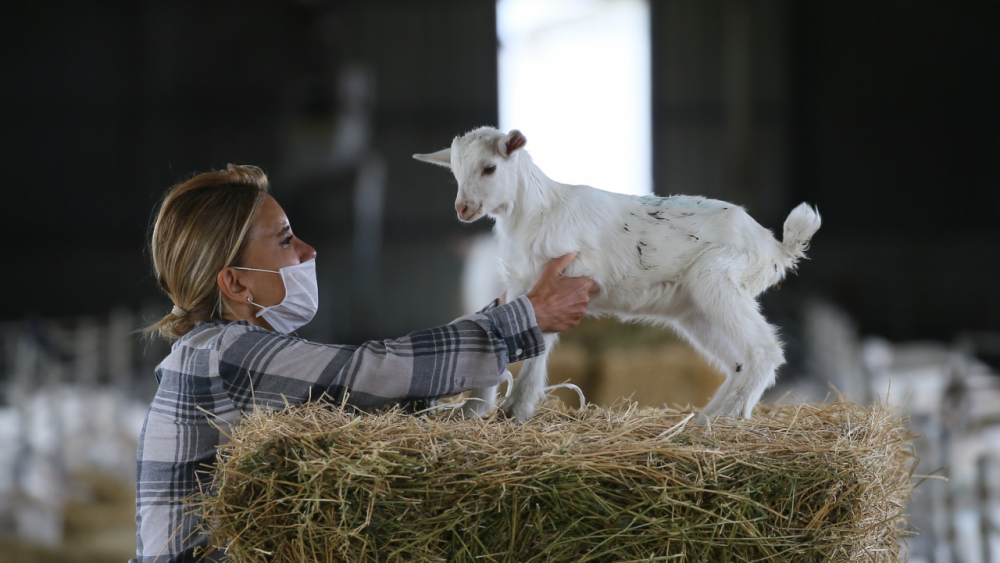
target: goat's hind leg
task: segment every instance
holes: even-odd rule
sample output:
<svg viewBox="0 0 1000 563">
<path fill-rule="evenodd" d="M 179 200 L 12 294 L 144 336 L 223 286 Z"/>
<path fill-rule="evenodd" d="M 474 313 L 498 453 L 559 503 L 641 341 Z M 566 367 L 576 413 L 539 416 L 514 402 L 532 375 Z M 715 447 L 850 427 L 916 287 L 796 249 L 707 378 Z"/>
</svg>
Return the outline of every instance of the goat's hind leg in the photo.
<svg viewBox="0 0 1000 563">
<path fill-rule="evenodd" d="M 700 308 L 690 303 L 686 311 L 670 319 L 671 326 L 679 333 L 686 338 L 696 350 L 727 377 L 715 392 L 715 396 L 725 395 L 734 380 L 733 373 L 733 367 L 740 356 L 737 352 L 735 346 L 729 339 L 705 314 Z"/>
<path fill-rule="evenodd" d="M 544 333 L 545 349 L 543 353 L 538 356 L 525 360 L 517 377 L 514 382 L 511 392 L 500 408 L 506 412 L 512 412 L 519 422 L 523 422 L 534 416 L 536 405 L 544 399 L 547 382 L 547 357 L 558 341 L 558 333 Z"/>
<path fill-rule="evenodd" d="M 764 391 L 774 383 L 777 369 L 784 361 L 781 345 L 774 328 L 766 322 L 755 300 L 730 281 L 727 276 L 708 274 L 699 279 L 697 286 L 691 288 L 692 301 L 701 314 L 677 322 L 690 334 L 697 344 L 722 362 L 728 378 L 702 412 L 707 416 L 749 417 Z"/>
</svg>

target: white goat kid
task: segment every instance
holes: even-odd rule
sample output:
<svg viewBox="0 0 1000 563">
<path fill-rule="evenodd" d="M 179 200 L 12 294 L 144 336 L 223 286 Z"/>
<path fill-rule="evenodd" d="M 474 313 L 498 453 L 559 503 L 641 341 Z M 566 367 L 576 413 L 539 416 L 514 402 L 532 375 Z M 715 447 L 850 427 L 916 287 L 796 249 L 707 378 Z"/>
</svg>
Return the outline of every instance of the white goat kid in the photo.
<svg viewBox="0 0 1000 563">
<path fill-rule="evenodd" d="M 494 219 L 501 266 L 511 299 L 525 293 L 535 284 L 545 263 L 568 253 L 578 254 L 564 275 L 591 277 L 600 287 L 588 306 L 588 315 L 614 315 L 622 319 L 671 325 L 728 376 L 702 413 L 708 416 L 749 417 L 764 391 L 774 383 L 777 369 L 784 361 L 781 343 L 761 313 L 755 297 L 781 280 L 803 255 L 822 220 L 816 211 L 804 202 L 794 209 L 784 223 L 783 242 L 779 242 L 736 204 L 699 197 L 683 196 L 662 197 L 621 195 L 588 187 L 562 184 L 547 178 L 523 149 L 527 140 L 517 129 L 506 134 L 485 126 L 454 139 L 450 149 L 413 157 L 419 160 L 450 167 L 459 185 L 456 207 L 460 221 L 472 222 L 487 214 Z M 546 385 L 546 357 L 558 339 L 556 334 L 545 334 L 545 354 L 526 361 L 503 407 L 522 421 L 532 417 Z M 495 388 L 476 391 L 473 395 L 491 405 L 496 400 Z M 485 413 L 485 407 L 468 407 L 466 412 Z"/>
</svg>

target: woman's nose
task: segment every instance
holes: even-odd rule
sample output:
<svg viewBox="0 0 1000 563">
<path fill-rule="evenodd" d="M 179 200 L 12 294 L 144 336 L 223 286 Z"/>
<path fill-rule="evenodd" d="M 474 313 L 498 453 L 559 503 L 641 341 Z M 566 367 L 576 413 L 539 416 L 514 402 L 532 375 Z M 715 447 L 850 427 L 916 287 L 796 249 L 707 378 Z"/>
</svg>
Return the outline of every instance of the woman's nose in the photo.
<svg viewBox="0 0 1000 563">
<path fill-rule="evenodd" d="M 303 262 L 314 259 L 316 258 L 317 254 L 314 248 L 306 243 L 300 240 L 301 239 L 296 239 L 301 245 L 298 251 L 300 262 Z"/>
</svg>

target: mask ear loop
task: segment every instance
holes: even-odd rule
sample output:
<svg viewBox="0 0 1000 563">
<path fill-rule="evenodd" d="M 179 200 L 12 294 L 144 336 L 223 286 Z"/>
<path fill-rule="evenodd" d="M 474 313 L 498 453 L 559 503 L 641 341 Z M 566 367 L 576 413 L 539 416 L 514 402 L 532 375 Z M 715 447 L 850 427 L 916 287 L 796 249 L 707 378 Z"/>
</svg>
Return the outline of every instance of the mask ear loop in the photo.
<svg viewBox="0 0 1000 563">
<path fill-rule="evenodd" d="M 253 268 L 245 267 L 231 267 L 234 269 L 244 270 L 255 271 L 281 274 L 280 270 L 270 270 Z"/>
<path fill-rule="evenodd" d="M 281 275 L 283 284 L 287 287 L 284 274 L 279 270 L 271 270 L 243 267 L 232 267 L 233 269 L 274 273 Z M 263 312 L 269 308 L 253 302 L 251 296 L 247 296 L 247 302 L 261 309 L 255 315 L 258 319 L 263 313 Z"/>
<path fill-rule="evenodd" d="M 252 305 L 259 307 L 261 310 L 256 313 L 255 316 L 259 318 L 263 313 L 263 312 L 269 308 L 270 307 L 265 307 L 252 301 L 252 297 L 251 296 L 247 296 L 246 301 Z"/>
</svg>

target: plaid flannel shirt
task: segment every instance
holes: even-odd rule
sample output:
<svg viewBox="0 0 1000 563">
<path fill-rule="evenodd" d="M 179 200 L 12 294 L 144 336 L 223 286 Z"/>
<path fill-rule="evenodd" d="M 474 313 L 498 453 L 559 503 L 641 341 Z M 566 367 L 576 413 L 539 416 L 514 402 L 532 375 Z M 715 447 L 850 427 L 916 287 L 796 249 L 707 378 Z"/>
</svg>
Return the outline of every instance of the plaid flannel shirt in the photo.
<svg viewBox="0 0 1000 563">
<path fill-rule="evenodd" d="M 524 296 L 501 306 L 490 306 L 476 314 L 464 316 L 444 326 L 417 331 L 397 340 L 371 341 L 359 346 L 323 345 L 259 328 L 246 321 L 203 323 L 177 341 L 156 370 L 159 386 L 143 427 L 137 455 L 137 557 L 129 563 L 178 563 L 198 560 L 194 549 L 206 546 L 209 538 L 197 532 L 198 518 L 186 512 L 181 500 L 198 490 L 200 479 L 209 479 L 216 460 L 217 447 L 224 444 L 229 427 L 257 406 L 278 408 L 322 397 L 339 405 L 346 395 L 348 404 L 364 410 L 399 403 L 454 395 L 470 389 L 500 384 L 508 363 L 539 355 L 545 346 L 529 300 Z M 208 560 L 224 561 L 224 555 L 215 551 Z"/>
</svg>

